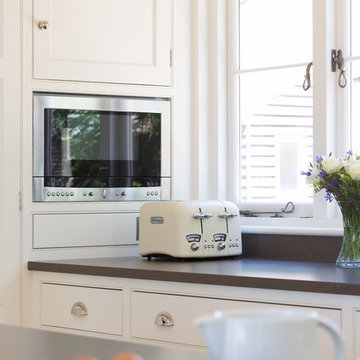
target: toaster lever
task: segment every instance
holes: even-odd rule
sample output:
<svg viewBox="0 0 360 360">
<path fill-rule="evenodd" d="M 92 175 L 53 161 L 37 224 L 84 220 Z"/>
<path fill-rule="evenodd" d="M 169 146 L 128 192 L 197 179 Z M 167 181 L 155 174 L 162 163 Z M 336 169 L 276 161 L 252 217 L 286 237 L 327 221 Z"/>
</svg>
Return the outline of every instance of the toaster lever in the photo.
<svg viewBox="0 0 360 360">
<path fill-rule="evenodd" d="M 212 217 L 213 215 L 209 213 L 205 213 L 199 212 L 200 213 L 195 213 L 193 214 L 193 218 L 198 219 L 206 219 Z"/>
<path fill-rule="evenodd" d="M 237 213 L 233 213 L 225 212 L 226 213 L 222 213 L 218 215 L 221 218 L 226 218 L 224 219 L 232 218 L 238 216 L 238 214 Z"/>
</svg>

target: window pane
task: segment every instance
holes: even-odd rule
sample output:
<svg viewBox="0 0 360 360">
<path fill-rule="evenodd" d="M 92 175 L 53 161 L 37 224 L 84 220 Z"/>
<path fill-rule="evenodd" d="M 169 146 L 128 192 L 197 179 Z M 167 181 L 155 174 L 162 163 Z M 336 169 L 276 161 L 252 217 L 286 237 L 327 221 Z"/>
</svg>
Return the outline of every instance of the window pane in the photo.
<svg viewBox="0 0 360 360">
<path fill-rule="evenodd" d="M 359 60 L 355 60 L 350 63 L 351 71 L 350 70 L 351 78 L 351 133 L 350 131 L 351 148 L 356 151 L 360 151 L 360 139 L 359 137 L 360 129 L 360 61 Z M 350 26 L 351 36 L 350 34 L 351 43 L 350 47 L 352 56 L 360 56 L 360 0 L 351 0 L 351 10 L 350 14 L 351 18 L 351 28 Z"/>
<path fill-rule="evenodd" d="M 309 63 L 312 59 L 312 0 L 240 0 L 240 69 L 258 68 L 290 64 Z"/>
<path fill-rule="evenodd" d="M 358 0 L 354 0 L 356 1 L 351 1 L 351 38 L 352 42 L 351 47 L 351 55 L 354 56 L 360 56 L 360 20 L 359 22 L 360 16 L 360 1 Z"/>
<path fill-rule="evenodd" d="M 304 67 L 298 67 L 285 69 L 244 73 L 240 75 L 240 105 L 241 127 L 241 202 L 258 202 L 311 201 L 312 189 L 305 184 L 304 177 L 300 175 L 300 171 L 306 169 L 308 163 L 312 158 L 312 138 L 313 134 L 312 103 L 312 88 L 305 92 L 302 87 L 302 81 L 304 77 Z"/>
<path fill-rule="evenodd" d="M 354 61 L 351 66 L 352 70 L 351 92 L 352 96 L 351 103 L 352 104 L 351 109 L 351 148 L 357 152 L 360 152 L 360 135 L 359 137 L 360 131 L 360 61 Z"/>
</svg>

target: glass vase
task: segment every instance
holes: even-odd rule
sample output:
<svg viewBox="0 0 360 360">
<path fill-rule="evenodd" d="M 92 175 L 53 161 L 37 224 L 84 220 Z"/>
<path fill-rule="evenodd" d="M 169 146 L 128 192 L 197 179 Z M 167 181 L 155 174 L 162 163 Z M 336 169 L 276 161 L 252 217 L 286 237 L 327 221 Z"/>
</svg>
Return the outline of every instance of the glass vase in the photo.
<svg viewBox="0 0 360 360">
<path fill-rule="evenodd" d="M 336 266 L 340 268 L 360 268 L 360 201 L 339 201 L 337 202 L 342 214 L 344 231 L 343 240 L 340 252 L 336 262 Z"/>
</svg>

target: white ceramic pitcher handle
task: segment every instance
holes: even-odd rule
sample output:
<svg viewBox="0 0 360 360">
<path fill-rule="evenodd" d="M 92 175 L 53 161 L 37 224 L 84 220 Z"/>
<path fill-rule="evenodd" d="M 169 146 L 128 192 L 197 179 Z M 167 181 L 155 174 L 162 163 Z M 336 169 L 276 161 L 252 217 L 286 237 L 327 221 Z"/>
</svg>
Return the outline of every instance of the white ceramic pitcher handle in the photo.
<svg viewBox="0 0 360 360">
<path fill-rule="evenodd" d="M 339 327 L 334 323 L 330 320 L 325 317 L 321 316 L 317 316 L 318 323 L 319 325 L 328 331 L 331 335 L 335 343 L 336 349 L 336 355 L 335 359 L 337 360 L 341 360 L 345 359 L 345 347 L 344 338 Z"/>
</svg>

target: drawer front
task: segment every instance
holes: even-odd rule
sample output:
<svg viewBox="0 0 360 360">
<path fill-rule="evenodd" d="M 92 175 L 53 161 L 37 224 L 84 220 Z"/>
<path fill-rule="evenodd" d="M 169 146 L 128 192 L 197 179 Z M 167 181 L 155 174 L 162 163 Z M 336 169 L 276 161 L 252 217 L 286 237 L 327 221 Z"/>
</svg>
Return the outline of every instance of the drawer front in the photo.
<svg viewBox="0 0 360 360">
<path fill-rule="evenodd" d="M 341 326 L 341 311 L 337 309 L 315 308 L 287 305 L 282 305 L 230 300 L 216 299 L 166 294 L 149 293 L 138 291 L 133 291 L 131 295 L 131 334 L 132 338 L 137 338 L 155 340 L 193 345 L 205 346 L 205 342 L 202 335 L 201 330 L 196 326 L 192 324 L 195 317 L 221 309 L 285 309 L 287 308 L 308 311 L 314 310 L 334 321 L 337 325 Z M 334 347 L 330 336 L 321 329 L 319 329 L 319 339 L 321 351 L 320 359 L 334 358 Z M 162 325 L 161 316 L 164 312 L 167 317 L 171 316 L 173 322 L 173 326 Z M 155 323 L 158 318 L 158 325 Z"/>
<path fill-rule="evenodd" d="M 37 249 L 48 248 L 84 247 L 88 246 L 125 245 L 137 244 L 136 221 L 139 213 L 114 213 L 82 214 L 78 213 L 64 214 L 33 214 L 33 247 Z"/>
<path fill-rule="evenodd" d="M 122 319 L 123 301 L 122 291 L 120 290 L 63 285 L 44 283 L 41 290 L 41 325 L 94 332 L 106 334 L 118 335 L 122 335 L 123 329 Z"/>
</svg>

